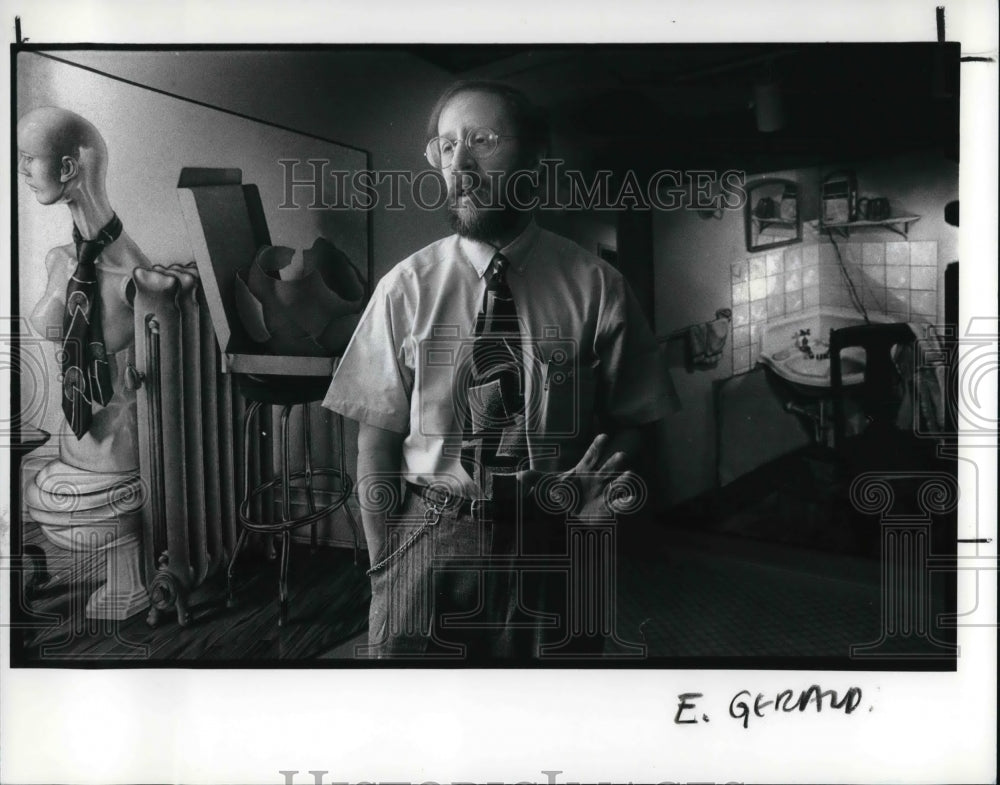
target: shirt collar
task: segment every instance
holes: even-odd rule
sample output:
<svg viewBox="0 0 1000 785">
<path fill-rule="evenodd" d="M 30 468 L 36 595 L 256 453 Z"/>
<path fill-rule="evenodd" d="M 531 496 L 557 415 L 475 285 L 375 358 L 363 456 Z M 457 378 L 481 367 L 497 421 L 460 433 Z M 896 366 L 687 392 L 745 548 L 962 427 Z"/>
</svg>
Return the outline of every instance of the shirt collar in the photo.
<svg viewBox="0 0 1000 785">
<path fill-rule="evenodd" d="M 510 261 L 511 268 L 521 274 L 539 237 L 540 230 L 536 222 L 532 219 L 524 230 L 513 240 L 502 248 L 498 249 L 491 244 L 463 237 L 458 237 L 458 244 L 465 258 L 474 269 L 480 278 L 484 276 L 498 250 Z"/>
</svg>

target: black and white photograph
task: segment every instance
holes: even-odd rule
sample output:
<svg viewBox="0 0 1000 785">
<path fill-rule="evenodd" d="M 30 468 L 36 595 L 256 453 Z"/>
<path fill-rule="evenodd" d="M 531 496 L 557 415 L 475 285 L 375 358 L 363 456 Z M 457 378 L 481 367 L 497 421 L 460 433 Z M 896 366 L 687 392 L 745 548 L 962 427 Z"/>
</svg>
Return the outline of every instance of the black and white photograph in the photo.
<svg viewBox="0 0 1000 785">
<path fill-rule="evenodd" d="M 777 28 L 765 35 L 753 8 L 717 2 L 726 25 L 675 11 L 602 31 L 599 7 L 587 10 L 599 35 L 541 25 L 537 35 L 465 26 L 446 36 L 431 21 L 451 18 L 433 4 L 379 38 L 372 18 L 347 33 L 324 29 L 327 7 L 299 3 L 267 34 L 278 7 L 258 2 L 233 31 L 185 29 L 74 37 L 24 8 L 3 11 L 10 35 L 9 210 L 4 210 L 5 297 L 0 322 L 7 401 L 0 426 L 4 454 L 2 782 L 43 782 L 642 781 L 995 781 L 996 595 L 996 7 L 888 4 L 874 31 L 823 35 L 781 2 L 761 6 Z M 735 18 L 756 19 L 741 36 Z"/>
</svg>

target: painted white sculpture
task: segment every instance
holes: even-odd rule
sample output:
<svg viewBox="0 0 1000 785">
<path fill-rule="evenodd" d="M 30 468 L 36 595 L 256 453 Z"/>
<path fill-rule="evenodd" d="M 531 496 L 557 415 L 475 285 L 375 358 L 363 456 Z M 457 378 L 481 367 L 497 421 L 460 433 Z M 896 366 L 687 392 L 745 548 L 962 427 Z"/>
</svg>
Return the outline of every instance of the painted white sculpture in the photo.
<svg viewBox="0 0 1000 785">
<path fill-rule="evenodd" d="M 24 498 L 30 515 L 54 545 L 73 550 L 107 549 L 107 583 L 92 594 L 85 613 L 92 618 L 124 619 L 149 607 L 139 568 L 140 507 L 145 497 L 139 476 L 135 393 L 126 388 L 124 373 L 135 347 L 131 299 L 132 275 L 135 269 L 152 265 L 124 230 L 111 205 L 106 192 L 107 148 L 99 131 L 86 119 L 63 108 L 42 107 L 25 114 L 17 124 L 18 172 L 40 205 L 67 205 L 72 219 L 72 242 L 52 249 L 44 260 L 48 277 L 45 293 L 31 315 L 31 325 L 40 335 L 56 343 L 56 357 L 60 367 L 58 404 L 66 416 L 66 427 L 59 430 L 59 457 L 29 472 L 26 462 Z"/>
</svg>

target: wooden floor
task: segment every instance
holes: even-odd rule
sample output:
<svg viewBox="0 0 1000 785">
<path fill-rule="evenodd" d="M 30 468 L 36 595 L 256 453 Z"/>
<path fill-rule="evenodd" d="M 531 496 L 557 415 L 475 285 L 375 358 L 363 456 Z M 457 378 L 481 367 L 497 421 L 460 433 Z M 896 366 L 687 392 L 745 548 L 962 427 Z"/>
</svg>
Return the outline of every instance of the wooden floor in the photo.
<svg viewBox="0 0 1000 785">
<path fill-rule="evenodd" d="M 155 629 L 148 624 L 145 611 L 121 622 L 85 618 L 86 600 L 104 581 L 103 557 L 74 558 L 47 542 L 36 525 L 28 523 L 24 541 L 46 550 L 50 581 L 32 594 L 27 610 L 21 609 L 20 635 L 12 636 L 12 661 L 16 664 L 65 666 L 68 662 L 101 664 L 116 661 L 134 661 L 149 664 L 168 662 L 244 663 L 261 664 L 270 661 L 308 661 L 325 656 L 366 629 L 370 592 L 365 553 L 360 552 L 358 565 L 354 565 L 352 550 L 320 548 L 313 554 L 307 545 L 292 544 L 289 575 L 290 611 L 287 626 L 278 627 L 278 560 L 269 560 L 259 547 L 245 552 L 238 563 L 236 607 L 226 608 L 224 574 L 213 577 L 192 599 L 189 624 L 181 628 L 174 614 L 166 613 Z"/>
<path fill-rule="evenodd" d="M 668 520 L 630 520 L 619 526 L 614 626 L 619 641 L 645 645 L 647 664 L 660 667 L 765 667 L 751 658 L 766 660 L 766 667 L 860 667 L 849 662 L 851 648 L 878 640 L 881 628 L 881 563 L 876 559 L 667 525 Z M 34 595 L 30 615 L 21 614 L 20 634 L 12 635 L 12 664 L 31 667 L 207 666 L 303 665 L 310 668 L 358 664 L 357 645 L 364 642 L 370 596 L 364 552 L 355 566 L 352 551 L 323 548 L 312 554 L 307 545 L 293 545 L 290 574 L 290 619 L 285 629 L 277 626 L 277 563 L 258 553 L 241 558 L 235 607 L 227 609 L 221 575 L 192 603 L 190 624 L 182 628 L 169 616 L 155 629 L 148 627 L 144 612 L 120 623 L 87 621 L 83 610 L 87 597 L 103 580 L 103 566 L 92 558 L 88 564 L 74 563 L 44 540 L 36 526 L 25 530 L 25 541 L 47 549 L 52 580 Z M 941 575 L 931 581 L 927 605 L 937 613 L 955 606 L 945 590 L 954 575 Z"/>
</svg>

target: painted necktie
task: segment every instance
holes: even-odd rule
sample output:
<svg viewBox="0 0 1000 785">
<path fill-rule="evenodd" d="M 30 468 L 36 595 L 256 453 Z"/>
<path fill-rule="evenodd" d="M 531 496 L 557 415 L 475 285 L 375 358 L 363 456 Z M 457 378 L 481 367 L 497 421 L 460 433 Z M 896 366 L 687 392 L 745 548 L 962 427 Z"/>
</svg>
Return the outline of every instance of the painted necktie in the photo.
<svg viewBox="0 0 1000 785">
<path fill-rule="evenodd" d="M 468 396 L 463 426 L 462 465 L 475 482 L 484 498 L 493 498 L 493 476 L 500 473 L 508 474 L 516 471 L 527 454 L 525 431 L 524 367 L 522 352 L 520 328 L 515 305 L 506 277 L 509 261 L 498 252 L 491 262 L 493 271 L 488 280 L 482 307 L 476 322 L 467 390 Z"/>
<path fill-rule="evenodd" d="M 73 432 L 78 440 L 89 431 L 92 420 L 92 404 L 106 405 L 113 395 L 111 372 L 106 353 L 101 318 L 99 284 L 97 275 L 96 260 L 107 246 L 117 240 L 122 231 L 122 223 L 116 214 L 93 240 L 84 240 L 74 224 L 73 233 L 78 263 L 67 287 L 61 353 L 62 382 L 63 390 L 62 409 Z"/>
</svg>

